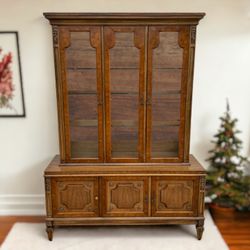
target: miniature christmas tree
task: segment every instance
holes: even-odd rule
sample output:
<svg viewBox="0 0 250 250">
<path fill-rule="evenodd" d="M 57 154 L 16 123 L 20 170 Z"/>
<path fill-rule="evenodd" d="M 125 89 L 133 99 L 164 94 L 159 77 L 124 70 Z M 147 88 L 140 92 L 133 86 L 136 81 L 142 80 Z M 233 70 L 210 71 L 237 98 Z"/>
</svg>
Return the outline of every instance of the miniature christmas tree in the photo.
<svg viewBox="0 0 250 250">
<path fill-rule="evenodd" d="M 250 186 L 249 177 L 244 176 L 244 168 L 248 162 L 245 157 L 241 156 L 240 151 L 242 147 L 242 141 L 236 135 L 241 132 L 236 129 L 237 118 L 232 120 L 229 105 L 227 102 L 227 108 L 224 116 L 220 117 L 221 123 L 218 133 L 213 137 L 217 138 L 212 142 L 215 148 L 209 151 L 210 155 L 211 155 L 208 160 L 210 164 L 207 179 L 207 195 L 211 198 L 212 202 L 224 207 L 233 207 L 240 210 L 250 208 Z"/>
</svg>

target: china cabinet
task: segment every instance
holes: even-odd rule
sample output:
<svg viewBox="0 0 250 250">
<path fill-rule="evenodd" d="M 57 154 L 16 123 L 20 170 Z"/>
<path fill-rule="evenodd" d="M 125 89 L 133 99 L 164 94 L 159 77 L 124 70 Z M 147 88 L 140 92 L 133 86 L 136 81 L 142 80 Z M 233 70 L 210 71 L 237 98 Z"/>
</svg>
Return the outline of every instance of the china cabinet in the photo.
<svg viewBox="0 0 250 250">
<path fill-rule="evenodd" d="M 47 215 L 46 220 L 48 238 L 52 240 L 54 226 L 89 225 L 114 225 L 167 224 L 196 224 L 198 239 L 202 237 L 204 218 L 204 199 L 205 171 L 193 156 L 189 154 L 192 89 L 196 32 L 196 27 L 204 13 L 43 13 L 52 26 L 55 64 L 58 110 L 60 149 L 60 156 L 56 156 L 45 171 L 45 180 Z"/>
</svg>

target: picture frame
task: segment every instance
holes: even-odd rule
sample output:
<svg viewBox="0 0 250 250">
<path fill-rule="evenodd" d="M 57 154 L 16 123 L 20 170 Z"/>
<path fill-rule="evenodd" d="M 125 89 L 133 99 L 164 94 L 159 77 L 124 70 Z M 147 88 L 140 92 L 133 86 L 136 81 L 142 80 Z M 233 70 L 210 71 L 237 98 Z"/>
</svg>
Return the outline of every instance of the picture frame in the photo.
<svg viewBox="0 0 250 250">
<path fill-rule="evenodd" d="M 19 43 L 18 31 L 0 31 L 0 117 L 24 117 L 26 116 L 24 99 L 24 95 L 22 77 L 21 65 Z"/>
</svg>

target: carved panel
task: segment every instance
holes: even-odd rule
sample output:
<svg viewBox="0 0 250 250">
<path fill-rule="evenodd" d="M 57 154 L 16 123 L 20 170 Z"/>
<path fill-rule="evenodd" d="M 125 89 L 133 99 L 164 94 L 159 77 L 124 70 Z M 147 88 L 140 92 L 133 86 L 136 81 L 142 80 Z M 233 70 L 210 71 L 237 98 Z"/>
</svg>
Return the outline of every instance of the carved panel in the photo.
<svg viewBox="0 0 250 250">
<path fill-rule="evenodd" d="M 191 216 L 197 214 L 198 190 L 199 182 L 199 178 L 195 177 L 154 177 L 152 183 L 152 214 L 155 216 L 163 216 L 167 215 L 180 216 L 189 215 Z"/>
<path fill-rule="evenodd" d="M 93 198 L 93 183 L 89 182 L 88 182 L 81 184 L 66 184 L 62 182 L 58 182 L 59 187 L 61 200 L 61 206 L 65 207 L 68 210 L 91 210 L 93 205 L 91 199 L 92 196 Z"/>
<path fill-rule="evenodd" d="M 160 209 L 164 209 L 191 210 L 192 208 L 193 183 L 192 181 L 178 181 L 174 182 L 170 181 L 162 181 L 158 183 L 159 193 L 158 208 Z"/>
<path fill-rule="evenodd" d="M 90 179 L 86 178 L 78 178 L 75 180 L 68 180 L 65 178 L 58 178 L 54 183 L 54 187 L 56 191 L 57 200 L 56 198 L 56 204 L 54 204 L 54 211 L 57 215 L 61 215 L 74 214 L 77 216 L 84 216 L 84 214 L 92 216 L 97 213 L 98 209 L 98 202 L 97 204 L 98 195 L 97 178 Z"/>
<path fill-rule="evenodd" d="M 145 184 L 145 178 L 137 178 L 133 177 L 129 178 L 118 178 L 118 180 L 110 177 L 109 180 L 105 180 L 105 189 L 106 187 L 105 196 L 106 196 L 105 201 L 105 213 L 110 216 L 114 215 L 115 216 L 128 216 L 137 214 L 144 215 L 147 205 L 145 204 L 147 192 L 147 188 Z"/>
<path fill-rule="evenodd" d="M 133 183 L 125 182 L 127 183 L 121 182 L 116 183 L 114 184 L 113 182 L 113 189 L 111 184 L 110 186 L 109 184 L 111 195 L 110 194 L 111 202 L 117 209 L 135 209 L 135 207 L 141 209 L 141 205 L 140 203 L 142 191 L 142 182 L 131 182 Z"/>
</svg>

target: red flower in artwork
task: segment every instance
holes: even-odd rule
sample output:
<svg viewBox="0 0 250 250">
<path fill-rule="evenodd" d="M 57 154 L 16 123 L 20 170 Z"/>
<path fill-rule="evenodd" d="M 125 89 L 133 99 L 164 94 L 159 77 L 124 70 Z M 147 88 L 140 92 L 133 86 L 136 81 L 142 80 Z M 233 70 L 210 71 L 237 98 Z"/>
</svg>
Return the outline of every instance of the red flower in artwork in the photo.
<svg viewBox="0 0 250 250">
<path fill-rule="evenodd" d="M 12 72 L 10 66 L 10 65 L 12 62 L 12 56 L 11 52 L 7 53 L 9 54 L 3 55 L 2 59 L 0 59 L 0 108 L 3 107 L 10 107 L 9 102 L 10 99 L 12 99 L 13 95 L 14 88 L 12 80 Z M 0 50 L 0 56 L 2 52 L 2 51 L 1 47 Z"/>
</svg>

